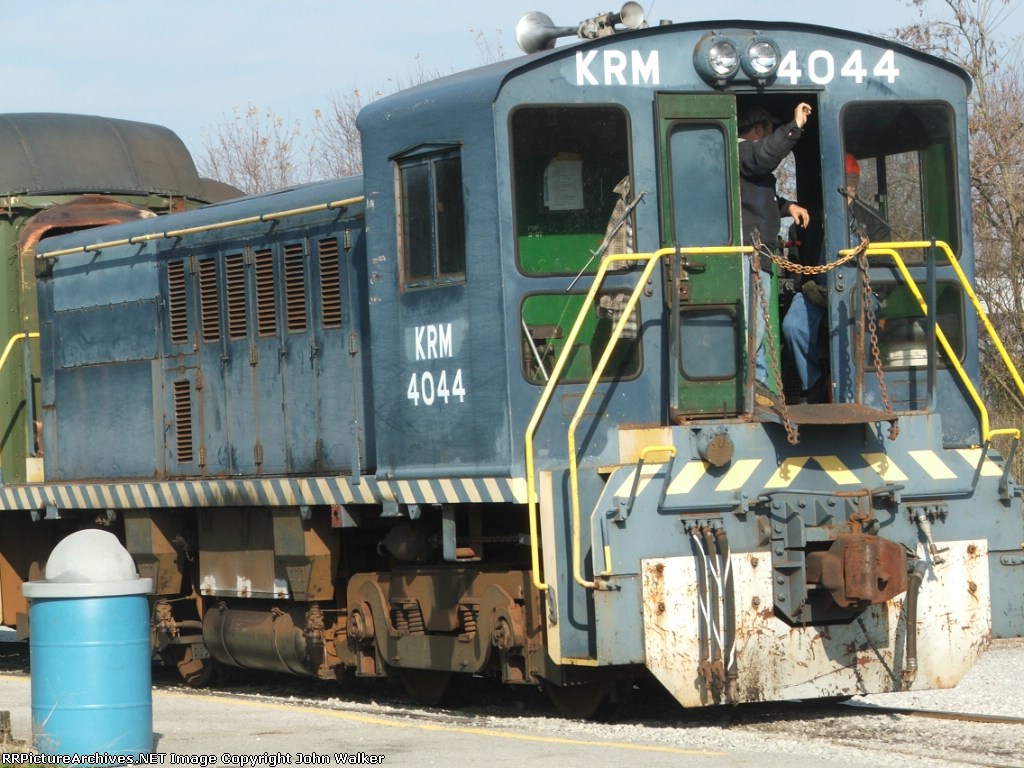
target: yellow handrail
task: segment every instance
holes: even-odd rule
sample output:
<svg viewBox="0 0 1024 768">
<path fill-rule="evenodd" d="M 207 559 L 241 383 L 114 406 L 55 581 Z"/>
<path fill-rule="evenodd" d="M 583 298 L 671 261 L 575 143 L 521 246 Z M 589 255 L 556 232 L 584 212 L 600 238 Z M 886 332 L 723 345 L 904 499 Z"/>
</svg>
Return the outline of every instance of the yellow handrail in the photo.
<svg viewBox="0 0 1024 768">
<path fill-rule="evenodd" d="M 20 340 L 35 339 L 39 338 L 39 332 L 21 332 L 11 337 L 8 342 L 0 358 L 0 370 L 3 369 L 16 343 Z"/>
<path fill-rule="evenodd" d="M 612 255 L 604 258 L 578 315 L 541 393 L 540 398 L 525 432 L 525 464 L 527 484 L 527 496 L 531 551 L 531 567 L 533 586 L 542 591 L 547 590 L 548 586 L 540 577 L 539 542 L 536 478 L 533 441 L 535 433 L 551 399 L 572 351 L 573 345 L 581 330 L 586 318 L 588 309 L 592 305 L 609 262 L 649 260 L 653 262 L 654 254 L 631 254 L 627 257 Z M 624 317 L 628 317 L 628 313 L 624 313 Z"/>
<path fill-rule="evenodd" d="M 737 247 L 713 247 L 665 248 L 651 254 L 644 254 L 649 260 L 618 321 L 594 370 L 569 426 L 568 439 L 568 457 L 569 461 L 573 535 L 573 572 L 575 582 L 587 589 L 596 589 L 598 583 L 584 579 L 581 568 L 581 531 L 578 478 L 578 466 L 575 433 L 611 356 L 613 348 L 619 338 L 654 267 L 662 257 L 677 255 L 717 255 L 751 253 L 755 250 L 749 246 Z M 603 279 L 609 262 L 613 260 L 629 260 L 630 256 L 617 256 L 606 258 L 594 279 L 596 288 Z M 581 315 L 588 310 L 586 305 L 581 311 Z"/>
<path fill-rule="evenodd" d="M 643 271 L 611 333 L 610 337 L 589 381 L 569 427 L 568 440 L 568 450 L 570 466 L 570 490 L 572 513 L 572 550 L 574 579 L 582 587 L 595 589 L 597 583 L 583 579 L 581 560 L 581 528 L 578 477 L 576 454 L 575 431 L 582 416 L 582 411 L 589 402 L 617 342 L 625 326 L 631 319 L 631 315 L 652 271 L 657 265 L 661 256 L 674 253 L 673 249 L 644 255 L 648 259 Z M 594 280 L 594 284 L 578 318 L 578 324 L 582 326 L 582 319 L 590 311 L 592 299 L 606 276 L 609 265 L 617 261 L 637 261 L 630 255 L 609 257 L 603 260 Z"/>
<path fill-rule="evenodd" d="M 866 252 L 868 257 L 881 257 L 892 258 L 904 280 L 925 316 L 928 316 L 928 307 L 898 250 L 937 247 L 943 251 L 981 320 L 1021 393 L 1024 397 L 1024 382 L 1010 358 L 969 282 L 948 245 L 942 241 L 914 241 L 910 242 L 894 242 L 872 243 Z M 978 409 L 983 442 L 988 443 L 993 436 L 1008 435 L 1020 439 L 1021 431 L 1015 428 L 991 429 L 987 408 L 958 359 L 940 326 L 936 320 L 936 337 L 946 354 L 950 362 Z M 843 255 L 848 251 L 839 251 Z"/>
<path fill-rule="evenodd" d="M 637 290 L 644 285 L 659 256 L 665 253 L 660 251 L 656 253 L 641 254 L 609 255 L 604 257 L 576 319 L 542 391 L 541 396 L 525 432 L 525 453 L 528 513 L 531 545 L 531 558 L 532 580 L 536 589 L 543 591 L 549 587 L 540 577 L 539 542 L 536 478 L 533 441 L 535 433 L 570 357 L 574 343 L 580 332 L 610 264 L 647 261 L 643 277 L 635 289 L 627 308 L 618 322 L 622 325 L 629 317 L 635 304 Z M 615 332 L 612 337 L 617 339 Z"/>
<path fill-rule="evenodd" d="M 677 448 L 673 445 L 650 445 L 642 448 L 634 474 L 633 484 L 630 490 L 629 503 L 625 514 L 629 514 L 635 501 L 635 497 L 642 477 L 642 470 L 650 453 L 668 453 L 668 461 L 663 463 L 671 462 L 677 455 Z M 610 543 L 606 540 L 603 548 L 605 568 L 601 575 L 606 576 L 611 576 L 612 551 Z M 592 533 L 592 539 L 596 539 L 593 520 L 599 509 L 595 508 L 591 515 L 590 525 Z"/>
<path fill-rule="evenodd" d="M 533 439 L 569 358 L 571 350 L 610 267 L 620 263 L 646 262 L 645 267 L 611 335 L 589 382 L 570 427 L 569 438 L 569 455 L 573 519 L 572 523 L 574 578 L 581 585 L 592 588 L 596 585 L 582 578 L 580 570 L 580 524 L 578 476 L 575 443 L 575 431 L 610 358 L 614 346 L 619 339 L 651 274 L 661 258 L 677 254 L 692 255 L 722 255 L 754 252 L 752 247 L 722 247 L 663 248 L 653 253 L 638 253 L 611 255 L 604 258 L 549 378 L 525 433 L 526 457 L 527 495 L 531 542 L 531 561 L 533 584 L 538 590 L 546 590 L 548 586 L 540 577 L 537 497 Z"/>
</svg>

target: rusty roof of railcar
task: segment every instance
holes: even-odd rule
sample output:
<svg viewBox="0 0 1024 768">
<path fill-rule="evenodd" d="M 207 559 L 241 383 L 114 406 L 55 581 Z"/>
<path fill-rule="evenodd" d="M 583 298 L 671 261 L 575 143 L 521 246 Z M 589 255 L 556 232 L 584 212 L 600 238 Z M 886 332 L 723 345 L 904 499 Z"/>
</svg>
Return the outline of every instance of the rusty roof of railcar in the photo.
<svg viewBox="0 0 1024 768">
<path fill-rule="evenodd" d="M 170 194 L 203 200 L 205 186 L 185 145 L 175 133 L 163 126 L 106 117 L 55 113 L 0 114 L 0 195 L 75 194 L 84 192 Z"/>
</svg>

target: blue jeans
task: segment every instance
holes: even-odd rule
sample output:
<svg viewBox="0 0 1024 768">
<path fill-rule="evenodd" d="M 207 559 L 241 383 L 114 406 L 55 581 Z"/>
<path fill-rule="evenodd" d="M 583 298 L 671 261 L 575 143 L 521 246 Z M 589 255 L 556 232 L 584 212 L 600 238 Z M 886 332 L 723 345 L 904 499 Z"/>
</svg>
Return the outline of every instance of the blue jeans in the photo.
<svg viewBox="0 0 1024 768">
<path fill-rule="evenodd" d="M 818 360 L 816 346 L 822 322 L 825 316 L 825 309 L 806 300 L 803 294 L 796 294 L 782 323 L 782 332 L 793 355 L 796 369 L 801 382 L 802 389 L 806 391 L 818 383 L 822 375 L 821 367 Z"/>
</svg>

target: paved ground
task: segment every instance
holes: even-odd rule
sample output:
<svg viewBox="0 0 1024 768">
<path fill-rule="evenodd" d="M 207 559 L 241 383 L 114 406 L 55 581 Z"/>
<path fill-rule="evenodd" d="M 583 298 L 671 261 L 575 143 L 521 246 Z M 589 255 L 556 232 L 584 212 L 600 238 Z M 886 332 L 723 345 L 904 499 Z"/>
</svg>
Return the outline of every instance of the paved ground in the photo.
<svg viewBox="0 0 1024 768">
<path fill-rule="evenodd" d="M 640 763 L 646 768 L 733 766 L 756 768 L 887 768 L 907 761 L 921 768 L 960 766 L 1024 766 L 1024 726 L 961 723 L 858 712 L 835 713 L 845 707 L 798 713 L 797 717 L 766 713 L 765 720 L 733 718 L 728 711 L 701 721 L 668 721 L 616 724 L 581 723 L 530 712 L 507 716 L 422 711 L 385 705 L 366 699 L 355 702 L 333 700 L 286 702 L 155 689 L 153 695 L 154 763 L 163 765 L 242 766 L 377 764 L 418 768 L 429 766 L 541 766 L 607 768 Z M 1024 666 L 1024 641 L 1005 641 L 991 650 L 957 690 L 868 697 L 868 705 L 910 706 L 1022 716 L 1017 691 Z M 31 733 L 31 679 L 23 674 L 0 672 L 0 710 L 10 711 L 15 738 L 28 739 Z M 0 755 L 0 766 L 14 763 L 11 755 Z"/>
<path fill-rule="evenodd" d="M 155 753 L 166 755 L 163 765 L 178 764 L 261 766 L 307 764 L 343 765 L 348 754 L 350 763 L 411 766 L 540 765 L 572 765 L 586 762 L 590 768 L 642 761 L 648 766 L 677 766 L 682 762 L 694 767 L 722 765 L 723 752 L 662 746 L 587 740 L 407 718 L 358 712 L 316 709 L 218 696 L 158 691 L 153 694 Z M 0 674 L 0 708 L 11 710 L 14 736 L 26 737 L 30 732 L 31 684 L 28 678 Z M 757 764 L 751 754 L 750 766 Z"/>
</svg>

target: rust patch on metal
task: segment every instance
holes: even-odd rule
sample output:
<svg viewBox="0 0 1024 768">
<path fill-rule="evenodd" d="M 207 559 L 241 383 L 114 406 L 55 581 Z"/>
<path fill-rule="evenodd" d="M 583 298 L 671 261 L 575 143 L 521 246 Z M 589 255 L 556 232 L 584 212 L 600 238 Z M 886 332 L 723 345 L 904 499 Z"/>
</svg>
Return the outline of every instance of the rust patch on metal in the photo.
<svg viewBox="0 0 1024 768">
<path fill-rule="evenodd" d="M 34 250 L 39 241 L 49 233 L 56 234 L 63 234 L 68 232 L 153 217 L 155 214 L 148 210 L 104 195 L 87 194 L 78 197 L 66 203 L 49 208 L 34 216 L 25 226 L 19 238 L 18 249 L 23 255 L 28 248 Z"/>
<path fill-rule="evenodd" d="M 539 594 L 532 586 L 529 571 L 485 572 L 433 568 L 417 571 L 415 575 L 400 573 L 358 573 L 349 578 L 347 603 L 351 606 L 348 634 L 355 641 L 357 675 L 383 674 L 383 667 L 375 661 L 384 659 L 393 667 L 454 672 L 480 672 L 492 659 L 506 681 L 525 681 L 537 676 L 543 666 L 541 633 L 543 622 Z"/>
<path fill-rule="evenodd" d="M 792 423 L 800 425 L 827 425 L 873 423 L 893 420 L 893 415 L 881 410 L 855 403 L 828 403 L 826 404 L 787 404 L 789 419 Z"/>
<path fill-rule="evenodd" d="M 807 553 L 807 578 L 809 583 L 819 584 L 828 590 L 836 604 L 842 607 L 857 607 L 884 603 L 907 590 L 907 574 L 906 553 L 899 544 L 876 536 L 858 533 L 839 534 L 829 550 Z"/>
</svg>

